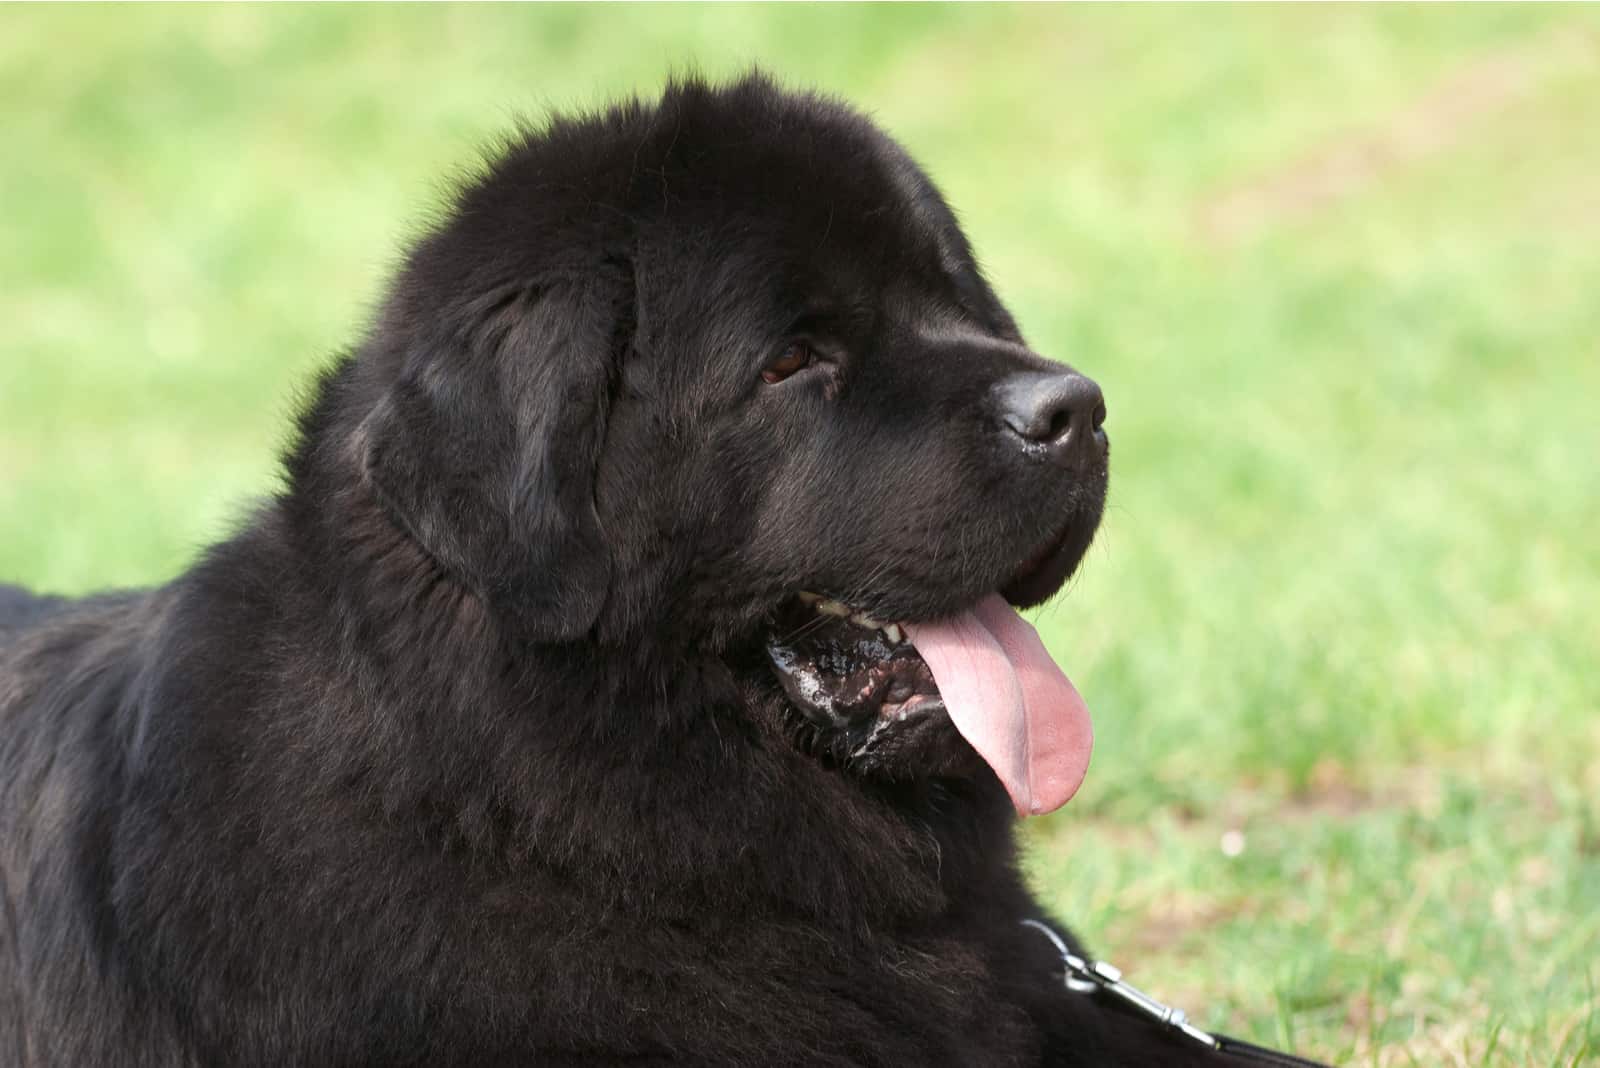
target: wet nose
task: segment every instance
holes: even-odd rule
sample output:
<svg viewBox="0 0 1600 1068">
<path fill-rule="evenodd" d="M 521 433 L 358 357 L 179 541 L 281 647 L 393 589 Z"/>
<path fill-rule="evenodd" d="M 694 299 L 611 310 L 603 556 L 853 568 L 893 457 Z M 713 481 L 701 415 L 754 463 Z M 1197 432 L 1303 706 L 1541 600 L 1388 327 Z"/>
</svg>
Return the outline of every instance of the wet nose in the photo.
<svg viewBox="0 0 1600 1068">
<path fill-rule="evenodd" d="M 1094 381 L 1075 372 L 1052 372 L 1019 373 L 1002 380 L 995 389 L 1001 423 L 1030 447 L 1040 449 L 1055 462 L 1065 466 L 1102 456 L 1108 446 L 1103 426 L 1107 414 L 1102 391 Z"/>
</svg>

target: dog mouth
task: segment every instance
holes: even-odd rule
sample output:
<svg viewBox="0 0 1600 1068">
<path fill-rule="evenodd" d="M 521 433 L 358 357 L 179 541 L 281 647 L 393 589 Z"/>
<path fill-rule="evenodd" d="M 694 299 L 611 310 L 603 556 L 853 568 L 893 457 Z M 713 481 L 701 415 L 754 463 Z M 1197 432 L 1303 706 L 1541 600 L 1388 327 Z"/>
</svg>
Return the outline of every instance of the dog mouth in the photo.
<svg viewBox="0 0 1600 1068">
<path fill-rule="evenodd" d="M 786 601 L 776 614 L 766 645 L 766 656 L 789 701 L 819 729 L 850 740 L 858 753 L 903 724 L 946 718 L 1004 785 L 1019 815 L 1043 814 L 1063 805 L 1077 789 L 1087 769 L 1093 738 L 1088 712 L 1075 687 L 1046 652 L 1036 632 L 997 591 L 965 610 L 938 620 L 881 621 L 834 599 L 807 592 Z M 1054 552 L 1043 565 L 1030 559 L 1029 567 L 1053 565 Z"/>
<path fill-rule="evenodd" d="M 944 708 L 933 673 L 899 624 L 879 621 L 838 601 L 803 591 L 779 610 L 765 651 L 788 698 L 814 721 L 845 730 L 867 722 L 902 719 L 915 709 L 925 713 Z"/>
</svg>

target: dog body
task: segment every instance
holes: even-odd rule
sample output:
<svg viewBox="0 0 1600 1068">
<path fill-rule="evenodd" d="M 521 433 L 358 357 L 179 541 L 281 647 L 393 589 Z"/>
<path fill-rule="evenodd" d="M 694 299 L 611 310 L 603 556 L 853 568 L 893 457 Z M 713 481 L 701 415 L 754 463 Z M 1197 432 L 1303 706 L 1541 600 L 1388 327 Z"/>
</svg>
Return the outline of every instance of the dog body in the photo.
<svg viewBox="0 0 1600 1068">
<path fill-rule="evenodd" d="M 1042 913 L 1016 875 L 1012 827 L 1017 799 L 924 691 L 898 704 L 900 718 L 798 707 L 772 658 L 799 648 L 772 623 L 801 590 L 840 599 L 880 620 L 937 620 L 1000 592 L 1033 604 L 1058 588 L 1092 538 L 1106 490 L 1103 408 L 1054 399 L 1084 382 L 1031 353 L 980 274 L 948 208 L 903 152 L 851 111 L 752 78 L 720 89 L 687 82 L 651 106 L 632 104 L 526 135 L 463 192 L 448 221 L 415 248 L 364 342 L 323 376 L 302 416 L 283 492 L 169 586 L 70 603 L 0 592 L 0 1064 L 94 1068 L 188 1065 L 1033 1065 L 1186 1064 L 1183 1048 L 1062 988 L 1055 950 L 1019 921 Z M 896 671 L 918 659 L 898 644 Z"/>
</svg>

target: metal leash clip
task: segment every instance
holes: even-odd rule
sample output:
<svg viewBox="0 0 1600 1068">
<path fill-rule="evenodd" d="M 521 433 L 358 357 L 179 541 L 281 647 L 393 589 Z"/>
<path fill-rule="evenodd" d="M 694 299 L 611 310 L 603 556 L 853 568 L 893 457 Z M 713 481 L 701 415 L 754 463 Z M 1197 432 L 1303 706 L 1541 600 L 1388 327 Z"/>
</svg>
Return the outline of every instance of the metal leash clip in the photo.
<svg viewBox="0 0 1600 1068">
<path fill-rule="evenodd" d="M 1219 1051 L 1223 1045 L 1215 1036 L 1192 1025 L 1183 1010 L 1165 1004 L 1124 981 L 1120 970 L 1110 964 L 1100 961 L 1089 962 L 1073 953 L 1062 938 L 1049 926 L 1037 920 L 1029 919 L 1021 921 L 1023 925 L 1037 929 L 1050 939 L 1060 955 L 1065 968 L 1065 986 L 1070 991 L 1081 994 L 1105 993 L 1115 997 L 1155 1022 L 1172 1029 L 1208 1048 Z"/>
</svg>

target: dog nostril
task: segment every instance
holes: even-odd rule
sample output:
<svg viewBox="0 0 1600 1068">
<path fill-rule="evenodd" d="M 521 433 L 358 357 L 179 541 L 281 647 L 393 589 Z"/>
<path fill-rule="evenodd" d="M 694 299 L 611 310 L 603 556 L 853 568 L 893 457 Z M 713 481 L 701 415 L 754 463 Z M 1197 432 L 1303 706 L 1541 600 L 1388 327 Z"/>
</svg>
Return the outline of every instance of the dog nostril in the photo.
<svg viewBox="0 0 1600 1068">
<path fill-rule="evenodd" d="M 1031 400 L 1032 411 L 1029 420 L 1029 432 L 1025 436 L 1034 441 L 1047 444 L 1066 443 L 1073 437 L 1098 434 L 1105 419 L 1105 406 L 1102 393 L 1095 383 L 1079 375 L 1072 374 L 1046 380 L 1038 386 Z"/>
<path fill-rule="evenodd" d="M 1060 463 L 1074 463 L 1104 448 L 1105 438 L 1102 427 L 1106 418 L 1106 405 L 1100 388 L 1091 380 L 1074 372 L 1020 373 L 1002 381 L 995 389 L 1001 421 L 1024 442 L 1045 449 L 1050 457 Z"/>
</svg>

